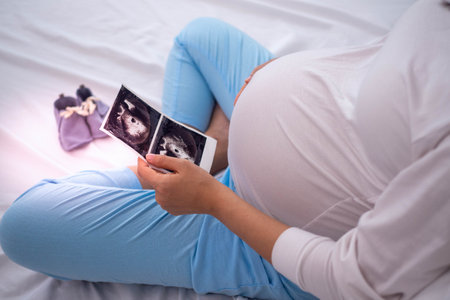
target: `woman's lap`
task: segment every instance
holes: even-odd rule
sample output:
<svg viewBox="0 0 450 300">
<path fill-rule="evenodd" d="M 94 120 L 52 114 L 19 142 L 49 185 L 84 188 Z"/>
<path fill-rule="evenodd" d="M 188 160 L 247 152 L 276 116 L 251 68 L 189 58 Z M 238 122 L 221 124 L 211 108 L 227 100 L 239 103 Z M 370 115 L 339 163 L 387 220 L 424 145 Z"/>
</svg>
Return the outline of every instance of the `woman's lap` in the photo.
<svg viewBox="0 0 450 300">
<path fill-rule="evenodd" d="M 301 291 L 276 272 L 270 264 L 263 259 L 215 218 L 205 215 L 172 216 L 160 208 L 155 200 L 153 191 L 141 189 L 134 174 L 128 169 L 105 171 L 88 171 L 57 180 L 44 180 L 18 198 L 5 214 L 0 228 L 2 248 L 11 259 L 28 268 L 59 278 L 106 282 L 139 283 L 193 288 L 200 293 L 216 292 L 232 295 L 246 295 L 252 297 L 284 299 L 290 294 L 301 295 Z M 221 181 L 233 188 L 231 180 L 227 171 Z"/>
</svg>

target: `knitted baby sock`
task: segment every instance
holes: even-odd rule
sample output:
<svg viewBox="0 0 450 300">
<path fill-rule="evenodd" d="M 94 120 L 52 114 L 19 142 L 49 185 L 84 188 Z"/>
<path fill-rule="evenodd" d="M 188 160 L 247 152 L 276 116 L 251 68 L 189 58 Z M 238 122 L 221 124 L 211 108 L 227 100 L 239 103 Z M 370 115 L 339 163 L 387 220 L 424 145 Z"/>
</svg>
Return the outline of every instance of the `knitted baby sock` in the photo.
<svg viewBox="0 0 450 300">
<path fill-rule="evenodd" d="M 58 128 L 59 140 L 61 145 L 64 150 L 69 151 L 82 146 L 93 140 L 87 123 L 85 117 L 77 113 L 76 109 L 81 104 L 79 100 L 72 97 L 65 96 L 61 94 L 58 99 L 54 101 L 54 113 Z"/>
<path fill-rule="evenodd" d="M 86 87 L 82 84 L 77 90 L 76 92 L 78 99 L 81 103 L 90 107 L 89 113 L 86 117 L 87 123 L 91 131 L 92 138 L 102 138 L 108 136 L 108 135 L 100 130 L 100 128 L 104 118 L 108 112 L 109 106 L 105 104 L 100 100 L 98 98 L 94 97 L 90 89 Z"/>
</svg>

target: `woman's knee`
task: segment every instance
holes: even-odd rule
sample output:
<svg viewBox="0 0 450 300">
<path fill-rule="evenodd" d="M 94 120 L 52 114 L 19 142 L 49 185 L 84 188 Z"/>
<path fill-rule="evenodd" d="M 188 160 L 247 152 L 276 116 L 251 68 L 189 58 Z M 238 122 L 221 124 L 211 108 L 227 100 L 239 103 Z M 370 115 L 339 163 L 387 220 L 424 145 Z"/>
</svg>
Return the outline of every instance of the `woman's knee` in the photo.
<svg viewBox="0 0 450 300">
<path fill-rule="evenodd" d="M 24 253 L 24 250 L 29 249 L 28 245 L 25 245 L 24 241 L 25 241 L 24 237 L 27 233 L 27 230 L 23 230 L 25 225 L 29 224 L 28 216 L 21 211 L 21 209 L 16 209 L 14 203 L 5 213 L 2 218 L 0 224 L 0 244 L 4 252 L 9 258 L 17 263 L 22 264 L 22 257 Z"/>
<path fill-rule="evenodd" d="M 230 27 L 232 26 L 220 20 L 215 18 L 206 17 L 202 17 L 193 20 L 185 26 L 175 39 L 179 44 L 183 45 L 191 43 L 201 44 L 203 42 L 210 39 L 212 35 L 221 35 L 226 28 Z"/>
<path fill-rule="evenodd" d="M 16 200 L 7 210 L 4 214 L 0 222 L 0 244 L 4 252 L 9 258 L 17 263 L 32 269 L 36 269 L 36 264 L 39 260 L 39 255 L 47 245 L 45 237 L 53 233 L 48 231 L 49 218 L 48 213 L 51 208 L 40 202 L 40 196 L 44 196 L 45 185 L 52 184 L 50 183 L 41 182 L 27 191 Z"/>
</svg>

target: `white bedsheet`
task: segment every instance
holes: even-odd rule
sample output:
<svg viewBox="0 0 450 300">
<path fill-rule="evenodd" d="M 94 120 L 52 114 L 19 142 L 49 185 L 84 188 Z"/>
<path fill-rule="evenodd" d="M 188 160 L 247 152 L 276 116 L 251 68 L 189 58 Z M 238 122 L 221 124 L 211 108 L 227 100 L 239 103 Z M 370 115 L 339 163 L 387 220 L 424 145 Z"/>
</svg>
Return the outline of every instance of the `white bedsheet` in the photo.
<svg viewBox="0 0 450 300">
<path fill-rule="evenodd" d="M 325 1 L 303 0 L 228 0 L 154 1 L 146 0 L 63 1 L 39 0 L 0 1 L 0 203 L 0 217 L 11 203 L 28 187 L 45 177 L 57 177 L 85 169 L 96 169 L 135 164 L 136 156 L 119 143 L 109 138 L 97 140 L 80 149 L 67 153 L 60 148 L 53 112 L 53 102 L 59 94 L 74 95 L 79 84 L 83 83 L 108 104 L 112 103 L 122 83 L 157 105 L 160 104 L 165 61 L 175 35 L 191 20 L 197 17 L 208 16 L 220 18 L 247 32 L 278 56 L 301 50 L 364 44 L 370 43 L 387 34 L 395 21 L 414 0 L 384 1 L 356 0 Z M 198 295 L 191 290 L 153 286 L 59 281 L 23 268 L 10 261 L 0 249 L 0 299 L 231 299 L 231 297 L 215 295 Z"/>
</svg>

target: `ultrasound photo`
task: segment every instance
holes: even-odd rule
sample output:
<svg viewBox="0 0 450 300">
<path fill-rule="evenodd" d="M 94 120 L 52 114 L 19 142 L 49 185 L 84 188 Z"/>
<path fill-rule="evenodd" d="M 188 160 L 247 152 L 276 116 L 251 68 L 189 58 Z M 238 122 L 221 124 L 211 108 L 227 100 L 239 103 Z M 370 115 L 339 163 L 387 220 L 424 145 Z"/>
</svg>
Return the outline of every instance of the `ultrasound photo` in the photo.
<svg viewBox="0 0 450 300">
<path fill-rule="evenodd" d="M 188 129 L 177 123 L 163 116 L 159 129 L 155 136 L 155 141 L 154 141 L 150 152 L 154 154 L 159 154 L 188 160 L 200 166 L 200 163 L 207 138 L 206 137 Z"/>
<path fill-rule="evenodd" d="M 105 121 L 102 127 L 111 134 L 124 142 L 138 152 L 143 158 L 147 154 L 161 114 L 140 99 L 126 88 L 122 86 L 108 116 Z"/>
<path fill-rule="evenodd" d="M 152 107 L 124 86 L 122 86 L 100 129 L 104 132 L 113 137 L 122 141 L 134 150 L 145 160 L 146 155 L 150 153 L 164 155 L 189 160 L 209 172 L 213 161 L 217 141 L 214 139 L 174 121 Z M 153 168 L 164 173 L 170 172 L 170 170 L 166 170 L 151 166 Z"/>
</svg>

